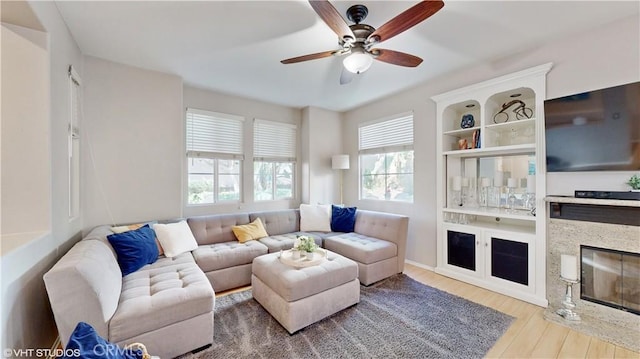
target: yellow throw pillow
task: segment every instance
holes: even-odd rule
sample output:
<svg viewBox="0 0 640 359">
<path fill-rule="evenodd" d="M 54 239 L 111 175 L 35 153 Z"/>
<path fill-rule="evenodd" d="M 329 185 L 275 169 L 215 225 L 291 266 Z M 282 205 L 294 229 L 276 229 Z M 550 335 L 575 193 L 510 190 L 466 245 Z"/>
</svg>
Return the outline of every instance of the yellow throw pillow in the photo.
<svg viewBox="0 0 640 359">
<path fill-rule="evenodd" d="M 243 243 L 250 240 L 256 240 L 268 236 L 260 218 L 255 218 L 257 219 L 250 223 L 251 224 L 233 226 L 232 230 L 234 234 L 240 243 Z"/>
</svg>

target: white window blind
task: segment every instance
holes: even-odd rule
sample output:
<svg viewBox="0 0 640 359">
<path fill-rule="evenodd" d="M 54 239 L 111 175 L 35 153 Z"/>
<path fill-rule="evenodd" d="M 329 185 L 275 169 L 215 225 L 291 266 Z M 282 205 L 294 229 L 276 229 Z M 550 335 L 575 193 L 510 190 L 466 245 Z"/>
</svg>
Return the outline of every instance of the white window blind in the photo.
<svg viewBox="0 0 640 359">
<path fill-rule="evenodd" d="M 187 155 L 190 157 L 203 157 L 210 158 L 243 159 L 243 117 L 196 109 L 188 108 L 186 118 L 186 139 Z"/>
<path fill-rule="evenodd" d="M 81 105 L 82 101 L 81 96 L 82 92 L 81 87 L 82 82 L 79 75 L 73 66 L 69 65 L 68 72 L 70 87 L 70 115 L 68 127 L 68 168 L 69 208 L 69 218 L 74 219 L 78 217 L 80 213 L 80 140 L 79 128 L 81 119 L 82 111 Z"/>
<path fill-rule="evenodd" d="M 291 124 L 255 119 L 254 126 L 254 161 L 281 161 L 294 162 L 296 159 L 296 149 L 297 127 Z"/>
<path fill-rule="evenodd" d="M 359 153 L 379 153 L 399 151 L 404 151 L 413 149 L 413 113 L 401 115 L 393 119 L 381 121 L 359 127 Z"/>
<path fill-rule="evenodd" d="M 70 99 L 71 101 L 71 113 L 70 128 L 69 128 L 73 138 L 79 137 L 79 130 L 80 106 L 81 103 L 80 98 L 80 93 L 81 81 L 79 76 L 75 70 L 71 65 L 69 68 L 69 74 L 71 93 Z"/>
</svg>

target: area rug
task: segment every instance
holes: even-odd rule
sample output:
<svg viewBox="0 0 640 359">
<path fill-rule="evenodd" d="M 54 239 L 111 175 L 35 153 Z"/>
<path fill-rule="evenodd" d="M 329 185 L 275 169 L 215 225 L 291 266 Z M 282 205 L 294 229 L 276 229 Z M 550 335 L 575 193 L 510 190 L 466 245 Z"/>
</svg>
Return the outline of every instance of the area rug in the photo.
<svg viewBox="0 0 640 359">
<path fill-rule="evenodd" d="M 220 358 L 482 358 L 510 325 L 514 318 L 492 309 L 422 284 L 400 273 L 369 287 L 361 286 L 361 298 L 359 303 L 291 335 L 252 298 L 250 290 L 216 298 L 214 325 L 214 344 L 203 351 L 182 357 L 197 359 Z"/>
</svg>

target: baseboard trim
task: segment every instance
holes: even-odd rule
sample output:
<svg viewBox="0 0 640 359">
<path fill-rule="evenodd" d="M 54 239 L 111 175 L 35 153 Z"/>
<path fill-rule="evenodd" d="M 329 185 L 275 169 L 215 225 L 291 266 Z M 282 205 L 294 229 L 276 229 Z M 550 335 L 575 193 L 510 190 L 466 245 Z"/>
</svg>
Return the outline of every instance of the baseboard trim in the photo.
<svg viewBox="0 0 640 359">
<path fill-rule="evenodd" d="M 421 263 L 410 260 L 405 260 L 405 263 L 427 270 L 434 272 L 435 272 L 435 268 Z"/>
</svg>

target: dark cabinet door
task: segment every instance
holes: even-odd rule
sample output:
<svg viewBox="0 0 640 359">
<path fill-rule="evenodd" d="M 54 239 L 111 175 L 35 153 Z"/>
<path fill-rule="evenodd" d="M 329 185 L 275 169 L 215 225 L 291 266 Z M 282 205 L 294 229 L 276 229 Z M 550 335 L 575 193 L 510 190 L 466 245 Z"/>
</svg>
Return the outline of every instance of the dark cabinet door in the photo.
<svg viewBox="0 0 640 359">
<path fill-rule="evenodd" d="M 467 269 L 472 271 L 476 271 L 476 235 L 474 234 L 448 230 L 447 233 L 447 264 Z"/>
<path fill-rule="evenodd" d="M 491 239 L 491 276 L 498 278 L 525 285 L 529 285 L 529 247 L 528 243 L 513 241 L 492 236 Z"/>
</svg>

